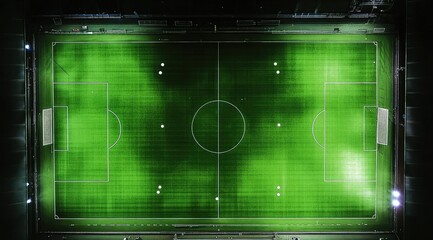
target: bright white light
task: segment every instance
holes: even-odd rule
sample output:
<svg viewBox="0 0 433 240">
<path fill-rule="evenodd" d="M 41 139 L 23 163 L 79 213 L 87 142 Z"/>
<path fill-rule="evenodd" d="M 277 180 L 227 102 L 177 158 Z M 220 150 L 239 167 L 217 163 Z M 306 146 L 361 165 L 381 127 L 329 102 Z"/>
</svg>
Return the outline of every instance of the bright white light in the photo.
<svg viewBox="0 0 433 240">
<path fill-rule="evenodd" d="M 159 71 L 158 74 L 161 75 L 162 75 L 162 71 Z"/>
<path fill-rule="evenodd" d="M 278 198 L 280 195 L 280 193 L 277 193 Z"/>
<path fill-rule="evenodd" d="M 163 187 L 160 185 L 159 184 L 158 189 L 161 189 Z"/>
<path fill-rule="evenodd" d="M 278 70 L 277 69 L 276 74 L 280 74 L 280 71 Z"/>
<path fill-rule="evenodd" d="M 392 193 L 392 196 L 397 198 L 401 196 L 399 195 L 401 195 L 399 191 L 394 190 Z"/>
<path fill-rule="evenodd" d="M 274 62 L 273 65 L 276 66 L 279 64 L 276 62 Z"/>
<path fill-rule="evenodd" d="M 27 181 L 26 186 L 29 186 L 29 183 Z"/>
<path fill-rule="evenodd" d="M 160 124 L 162 125 L 159 127 L 164 128 L 165 127 L 164 124 Z"/>
<path fill-rule="evenodd" d="M 32 201 L 33 200 L 29 199 L 25 202 L 27 202 L 27 204 L 31 203 Z"/>
<path fill-rule="evenodd" d="M 25 49 L 28 50 L 30 49 L 30 45 L 29 44 L 25 44 Z"/>
<path fill-rule="evenodd" d="M 281 127 L 281 124 L 279 123 L 277 123 L 277 127 Z"/>
<path fill-rule="evenodd" d="M 218 201 L 219 199 L 219 197 L 216 197 L 215 200 Z"/>
<path fill-rule="evenodd" d="M 163 63 L 161 63 L 161 67 L 164 67 L 165 64 Z"/>
<path fill-rule="evenodd" d="M 158 190 L 155 192 L 158 194 L 160 194 L 160 191 Z"/>
<path fill-rule="evenodd" d="M 392 202 L 392 204 L 395 208 L 396 207 L 400 206 L 400 201 L 396 199 L 395 198 Z"/>
<path fill-rule="evenodd" d="M 277 185 L 277 189 L 280 189 L 282 187 L 278 186 Z"/>
</svg>

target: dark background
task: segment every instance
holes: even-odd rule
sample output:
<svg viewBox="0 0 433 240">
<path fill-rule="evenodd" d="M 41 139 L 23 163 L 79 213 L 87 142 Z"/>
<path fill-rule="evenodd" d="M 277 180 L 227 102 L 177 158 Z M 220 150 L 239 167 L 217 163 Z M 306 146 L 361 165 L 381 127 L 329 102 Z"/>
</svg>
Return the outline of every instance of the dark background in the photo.
<svg viewBox="0 0 433 240">
<path fill-rule="evenodd" d="M 30 82 L 31 76 L 26 76 L 31 70 L 30 53 L 25 50 L 24 46 L 29 36 L 27 31 L 35 16 L 60 17 L 70 15 L 90 16 L 95 15 L 136 16 L 142 18 L 193 17 L 205 20 L 209 18 L 232 19 L 236 18 L 281 19 L 287 22 L 293 21 L 292 16 L 296 14 L 326 14 L 330 16 L 340 16 L 338 22 L 357 22 L 394 24 L 398 27 L 400 47 L 397 61 L 396 79 L 399 83 L 399 96 L 395 122 L 398 126 L 399 142 L 396 149 L 396 160 L 399 164 L 397 183 L 404 193 L 404 203 L 399 212 L 395 234 L 401 239 L 411 240 L 426 239 L 433 235 L 433 220 L 432 208 L 433 200 L 430 196 L 433 189 L 431 184 L 433 179 L 432 162 L 433 137 L 432 98 L 433 67 L 431 30 L 433 20 L 428 0 L 288 0 L 284 1 L 270 0 L 216 0 L 163 0 L 159 1 L 131 0 L 74 0 L 5 0 L 0 2 L 0 98 L 2 105 L 0 112 L 0 187 L 1 239 L 36 239 L 34 202 L 27 204 L 27 198 L 34 198 L 34 189 L 32 185 L 26 186 L 27 181 L 33 183 L 35 165 L 33 160 L 32 141 L 33 136 L 31 115 L 32 95 Z M 310 18 L 303 21 L 324 23 L 336 21 L 330 18 Z"/>
</svg>

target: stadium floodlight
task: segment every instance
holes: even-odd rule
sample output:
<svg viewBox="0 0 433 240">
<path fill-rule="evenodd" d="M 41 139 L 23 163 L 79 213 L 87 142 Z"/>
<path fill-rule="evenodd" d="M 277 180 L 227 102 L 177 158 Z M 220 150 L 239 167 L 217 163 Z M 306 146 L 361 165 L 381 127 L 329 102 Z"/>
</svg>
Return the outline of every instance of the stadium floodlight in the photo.
<svg viewBox="0 0 433 240">
<path fill-rule="evenodd" d="M 32 202 L 33 201 L 29 198 L 30 199 L 27 199 L 26 203 L 28 204 Z"/>
<path fill-rule="evenodd" d="M 29 44 L 25 44 L 25 48 L 26 50 L 30 50 L 30 45 Z"/>
<path fill-rule="evenodd" d="M 396 207 L 400 206 L 400 201 L 396 199 L 394 199 L 392 200 L 392 204 L 395 208 Z"/>
<path fill-rule="evenodd" d="M 392 192 L 392 196 L 396 198 L 400 197 L 400 195 L 401 195 L 399 191 L 395 190 Z"/>
</svg>

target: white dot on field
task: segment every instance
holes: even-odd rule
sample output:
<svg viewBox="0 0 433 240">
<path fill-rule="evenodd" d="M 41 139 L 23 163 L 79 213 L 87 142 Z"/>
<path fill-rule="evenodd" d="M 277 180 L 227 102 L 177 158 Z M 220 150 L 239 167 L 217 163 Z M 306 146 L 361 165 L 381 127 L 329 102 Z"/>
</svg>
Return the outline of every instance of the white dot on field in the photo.
<svg viewBox="0 0 433 240">
<path fill-rule="evenodd" d="M 277 193 L 278 198 L 280 195 L 280 193 Z"/>
<path fill-rule="evenodd" d="M 162 75 L 162 71 L 159 71 L 158 74 L 161 75 Z"/>
<path fill-rule="evenodd" d="M 157 194 L 161 194 L 160 193 L 159 189 L 158 191 L 156 191 Z"/>
<path fill-rule="evenodd" d="M 161 67 L 164 67 L 165 64 L 163 63 L 161 63 Z"/>
<path fill-rule="evenodd" d="M 219 199 L 219 197 L 216 197 L 215 200 L 218 201 Z"/>
<path fill-rule="evenodd" d="M 273 65 L 276 66 L 279 64 L 276 62 L 274 62 Z"/>
<path fill-rule="evenodd" d="M 158 189 L 161 189 L 163 187 L 160 185 L 159 184 Z"/>
<path fill-rule="evenodd" d="M 162 125 L 159 127 L 164 128 L 165 127 L 164 124 L 160 124 Z"/>
<path fill-rule="evenodd" d="M 281 124 L 279 123 L 277 123 L 277 127 L 281 127 Z"/>
<path fill-rule="evenodd" d="M 280 74 L 280 71 L 278 70 L 277 69 L 276 74 Z"/>
<path fill-rule="evenodd" d="M 282 187 L 278 186 L 277 185 L 277 189 L 280 189 Z"/>
</svg>

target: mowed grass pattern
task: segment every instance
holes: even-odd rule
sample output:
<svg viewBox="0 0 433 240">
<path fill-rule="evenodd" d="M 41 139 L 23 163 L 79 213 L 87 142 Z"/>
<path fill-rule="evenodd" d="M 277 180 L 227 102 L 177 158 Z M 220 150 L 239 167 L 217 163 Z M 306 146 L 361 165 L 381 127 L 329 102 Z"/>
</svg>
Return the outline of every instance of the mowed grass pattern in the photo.
<svg viewBox="0 0 433 240">
<path fill-rule="evenodd" d="M 319 41 L 269 42 L 223 42 L 118 42 L 58 42 L 52 46 L 52 106 L 54 110 L 54 151 L 53 155 L 54 205 L 53 212 L 58 219 L 173 219 L 185 223 L 201 221 L 208 223 L 226 221 L 233 224 L 237 221 L 293 221 L 305 219 L 376 219 L 378 211 L 384 211 L 384 194 L 376 194 L 387 186 L 391 169 L 377 163 L 383 158 L 388 158 L 390 153 L 380 154 L 376 143 L 376 110 L 378 106 L 391 104 L 391 98 L 379 99 L 381 91 L 378 82 L 377 47 L 376 42 L 323 42 Z M 383 182 L 378 186 L 378 166 L 388 171 Z"/>
</svg>

